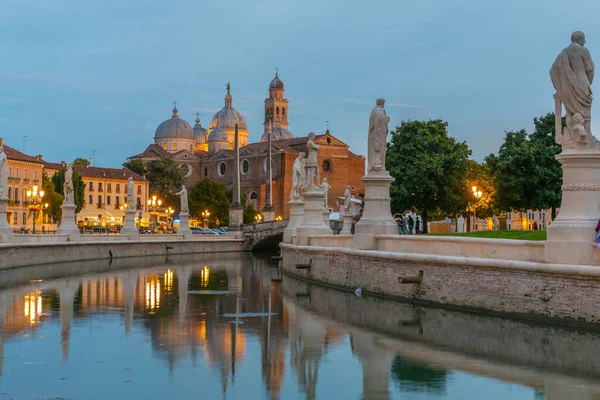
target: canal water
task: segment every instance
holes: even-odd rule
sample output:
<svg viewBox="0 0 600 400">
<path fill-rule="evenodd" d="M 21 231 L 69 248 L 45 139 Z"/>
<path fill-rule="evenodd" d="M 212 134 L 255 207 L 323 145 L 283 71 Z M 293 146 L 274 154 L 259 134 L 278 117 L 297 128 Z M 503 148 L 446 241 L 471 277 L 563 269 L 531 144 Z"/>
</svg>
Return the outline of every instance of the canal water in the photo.
<svg viewBox="0 0 600 400">
<path fill-rule="evenodd" d="M 550 399 L 587 400 L 600 399 L 600 336 L 593 332 L 432 308 L 420 308 L 392 301 L 365 297 L 308 284 L 283 275 L 280 282 L 267 259 L 247 254 L 215 254 L 57 264 L 0 272 L 0 398 L 13 399 L 472 399 Z"/>
</svg>

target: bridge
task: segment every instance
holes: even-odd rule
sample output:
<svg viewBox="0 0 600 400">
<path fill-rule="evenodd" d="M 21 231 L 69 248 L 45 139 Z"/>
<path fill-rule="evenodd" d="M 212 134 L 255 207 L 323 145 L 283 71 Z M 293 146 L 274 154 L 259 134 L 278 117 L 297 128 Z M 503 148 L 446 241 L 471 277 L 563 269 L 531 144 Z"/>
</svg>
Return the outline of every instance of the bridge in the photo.
<svg viewBox="0 0 600 400">
<path fill-rule="evenodd" d="M 259 223 L 242 225 L 242 232 L 244 240 L 244 251 L 255 251 L 277 250 L 279 244 L 283 239 L 283 234 L 285 227 L 287 227 L 289 220 L 263 222 Z"/>
</svg>

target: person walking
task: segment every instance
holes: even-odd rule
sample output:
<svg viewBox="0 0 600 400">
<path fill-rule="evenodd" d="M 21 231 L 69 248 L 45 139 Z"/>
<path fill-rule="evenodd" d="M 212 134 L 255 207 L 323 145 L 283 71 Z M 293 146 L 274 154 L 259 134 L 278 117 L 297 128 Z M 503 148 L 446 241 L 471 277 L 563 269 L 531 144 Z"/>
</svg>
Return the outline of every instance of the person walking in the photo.
<svg viewBox="0 0 600 400">
<path fill-rule="evenodd" d="M 398 227 L 399 231 L 399 235 L 403 235 L 404 233 L 404 228 L 403 230 L 404 222 L 402 216 L 401 216 L 396 220 Z"/>
<path fill-rule="evenodd" d="M 420 221 L 418 216 L 417 216 L 415 224 L 415 234 L 420 234 L 421 230 L 420 229 Z"/>
<path fill-rule="evenodd" d="M 408 234 L 411 235 L 413 234 L 414 221 L 411 215 L 409 215 L 408 220 Z"/>
</svg>

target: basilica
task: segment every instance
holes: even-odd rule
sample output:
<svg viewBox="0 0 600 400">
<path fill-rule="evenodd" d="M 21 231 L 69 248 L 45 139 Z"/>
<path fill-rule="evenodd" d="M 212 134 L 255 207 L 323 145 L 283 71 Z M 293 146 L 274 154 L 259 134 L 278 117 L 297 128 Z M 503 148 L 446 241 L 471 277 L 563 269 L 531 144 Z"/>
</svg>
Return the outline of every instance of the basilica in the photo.
<svg viewBox="0 0 600 400">
<path fill-rule="evenodd" d="M 207 129 L 202 126 L 198 116 L 193 127 L 179 116 L 177 108 L 173 109 L 173 115 L 157 127 L 153 142 L 142 153 L 129 157 L 130 160 L 138 159 L 144 161 L 165 157 L 174 159 L 185 174 L 187 187 L 192 187 L 205 177 L 231 188 L 234 180 L 234 152 L 235 130 L 237 125 L 240 151 L 240 179 L 242 193 L 259 211 L 265 206 L 267 179 L 268 138 L 271 137 L 272 168 L 272 203 L 275 209 L 275 216 L 289 217 L 288 201 L 292 183 L 291 171 L 293 163 L 300 152 L 306 152 L 308 136 L 296 137 L 288 130 L 289 102 L 285 97 L 284 84 L 277 73 L 269 85 L 269 97 L 264 100 L 264 114 L 263 131 L 260 142 L 248 143 L 249 132 L 245 117 L 233 107 L 233 98 L 229 83 L 224 100 L 224 107 L 214 115 Z M 329 194 L 329 208 L 337 212 L 335 198 L 342 195 L 349 184 L 355 197 L 364 191 L 360 178 L 365 174 L 365 158 L 350 151 L 349 146 L 336 137 L 328 130 L 322 134 L 317 134 L 316 143 L 320 145 L 319 158 L 322 178 L 326 178 L 332 187 Z"/>
</svg>

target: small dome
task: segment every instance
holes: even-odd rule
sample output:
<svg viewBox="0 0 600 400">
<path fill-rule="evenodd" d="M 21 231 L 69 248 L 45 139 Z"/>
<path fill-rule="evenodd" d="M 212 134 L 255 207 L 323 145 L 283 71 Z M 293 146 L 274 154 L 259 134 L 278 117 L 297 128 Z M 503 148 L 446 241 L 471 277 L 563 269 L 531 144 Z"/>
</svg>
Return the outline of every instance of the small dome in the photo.
<svg viewBox="0 0 600 400">
<path fill-rule="evenodd" d="M 278 140 L 282 140 L 293 139 L 294 137 L 292 133 L 288 130 L 279 126 L 276 126 L 276 127 L 272 129 L 272 133 L 271 140 L 273 141 Z M 263 134 L 260 141 L 264 142 L 268 141 L 268 132 Z"/>
<path fill-rule="evenodd" d="M 194 131 L 190 125 L 184 120 L 179 118 L 177 108 L 173 108 L 173 114 L 171 118 L 161 123 L 157 128 L 155 132 L 155 139 L 171 138 L 175 138 L 194 139 Z"/>
<path fill-rule="evenodd" d="M 236 110 L 232 106 L 232 97 L 230 93 L 230 86 L 228 83 L 227 88 L 227 93 L 224 99 L 225 101 L 225 107 L 215 114 L 210 123 L 209 128 L 213 129 L 218 126 L 225 130 L 234 130 L 237 123 L 239 130 L 248 130 L 246 121 L 242 114 Z"/>
<path fill-rule="evenodd" d="M 269 86 L 270 89 L 279 89 L 283 90 L 284 88 L 284 83 L 280 80 L 278 76 L 278 72 L 276 72 L 275 78 L 272 80 Z"/>
<path fill-rule="evenodd" d="M 208 137 L 208 142 L 210 143 L 223 142 L 228 143 L 228 136 L 219 125 L 213 129 Z"/>
<path fill-rule="evenodd" d="M 193 129 L 194 133 L 194 137 L 196 142 L 196 144 L 206 144 L 208 139 L 208 131 L 200 125 L 200 120 L 197 113 L 196 123 Z"/>
</svg>

